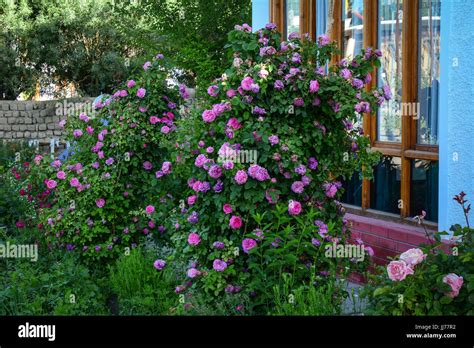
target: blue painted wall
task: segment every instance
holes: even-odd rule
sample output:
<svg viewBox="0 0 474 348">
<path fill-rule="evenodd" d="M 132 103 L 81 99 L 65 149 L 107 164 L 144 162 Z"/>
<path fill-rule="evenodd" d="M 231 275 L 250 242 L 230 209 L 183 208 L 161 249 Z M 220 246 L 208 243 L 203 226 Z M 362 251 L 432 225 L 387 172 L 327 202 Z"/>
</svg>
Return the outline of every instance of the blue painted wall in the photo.
<svg viewBox="0 0 474 348">
<path fill-rule="evenodd" d="M 474 0 L 450 0 L 442 1 L 441 16 L 441 47 L 440 132 L 439 207 L 439 230 L 447 230 L 453 223 L 465 224 L 462 212 L 458 204 L 451 198 L 463 190 L 468 194 L 468 198 L 474 204 L 474 60 L 474 20 Z"/>
<path fill-rule="evenodd" d="M 252 0 L 252 27 L 254 31 L 264 27 L 265 25 L 266 24 L 270 22 L 269 15 L 269 0 Z"/>
</svg>

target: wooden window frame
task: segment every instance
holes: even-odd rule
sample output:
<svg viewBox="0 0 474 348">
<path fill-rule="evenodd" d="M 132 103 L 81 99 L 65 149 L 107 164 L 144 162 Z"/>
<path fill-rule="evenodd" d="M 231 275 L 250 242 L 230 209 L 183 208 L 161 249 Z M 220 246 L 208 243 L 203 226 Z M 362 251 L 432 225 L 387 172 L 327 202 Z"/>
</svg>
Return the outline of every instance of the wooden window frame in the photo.
<svg viewBox="0 0 474 348">
<path fill-rule="evenodd" d="M 363 126 L 365 134 L 369 135 L 371 141 L 372 149 L 380 152 L 386 156 L 401 158 L 401 187 L 400 198 L 402 202 L 400 213 L 401 219 L 410 216 L 411 192 L 411 171 L 412 161 L 419 160 L 439 161 L 439 149 L 438 145 L 417 144 L 417 120 L 413 117 L 402 114 L 401 142 L 385 142 L 377 139 L 377 113 L 363 114 Z M 421 0 L 404 0 L 403 5 L 402 75 L 402 103 L 418 103 L 418 55 L 419 5 Z M 364 47 L 378 47 L 378 16 L 379 0 L 364 0 Z M 316 0 L 300 0 L 300 34 L 308 33 L 312 39 L 316 40 Z M 332 39 L 338 43 L 339 49 L 342 49 L 343 40 L 342 5 L 344 0 L 334 0 L 333 20 L 332 25 L 329 29 Z M 270 0 L 270 20 L 277 25 L 279 31 L 285 34 L 286 0 Z M 362 210 L 370 210 L 371 190 L 371 181 L 364 179 L 362 185 Z M 378 78 L 374 78 L 366 89 L 376 88 Z M 343 57 L 336 55 L 331 62 L 333 64 L 337 62 Z M 378 76 L 376 69 L 373 76 Z"/>
</svg>

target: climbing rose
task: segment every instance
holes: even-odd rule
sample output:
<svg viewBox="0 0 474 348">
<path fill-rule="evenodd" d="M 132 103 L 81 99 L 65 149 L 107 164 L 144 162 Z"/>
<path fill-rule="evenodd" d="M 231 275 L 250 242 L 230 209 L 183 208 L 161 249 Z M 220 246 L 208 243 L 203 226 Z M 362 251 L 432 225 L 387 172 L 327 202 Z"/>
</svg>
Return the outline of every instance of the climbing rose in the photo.
<svg viewBox="0 0 474 348">
<path fill-rule="evenodd" d="M 243 170 L 238 170 L 235 176 L 235 180 L 237 183 L 237 184 L 241 185 L 245 184 L 248 178 L 248 177 L 247 173 Z"/>
<path fill-rule="evenodd" d="M 104 200 L 106 199 L 100 198 L 96 200 L 96 203 L 97 207 L 102 208 L 105 204 L 106 201 Z"/>
<path fill-rule="evenodd" d="M 309 92 L 312 93 L 316 93 L 319 89 L 319 84 L 317 80 L 311 80 L 310 83 Z"/>
<path fill-rule="evenodd" d="M 400 260 L 404 261 L 410 266 L 414 266 L 420 263 L 425 259 L 427 255 L 423 253 L 422 249 L 417 248 L 413 248 L 406 251 L 400 255 Z"/>
<path fill-rule="evenodd" d="M 233 210 L 231 205 L 227 203 L 223 205 L 223 210 L 225 214 L 228 214 L 232 213 Z"/>
<path fill-rule="evenodd" d="M 250 77 L 246 77 L 242 80 L 241 85 L 242 89 L 246 91 L 250 91 L 252 88 L 253 83 L 254 85 L 254 80 Z"/>
<path fill-rule="evenodd" d="M 257 242 L 253 239 L 251 238 L 247 238 L 242 241 L 242 247 L 244 252 L 247 253 L 252 249 L 257 246 Z"/>
<path fill-rule="evenodd" d="M 54 180 L 48 180 L 46 184 L 48 188 L 48 189 L 52 189 L 56 187 L 57 186 L 57 182 Z"/>
<path fill-rule="evenodd" d="M 157 270 L 161 270 L 166 266 L 166 262 L 164 260 L 158 259 L 154 262 L 154 266 Z"/>
<path fill-rule="evenodd" d="M 414 274 L 413 270 L 409 267 L 405 261 L 392 261 L 388 264 L 387 268 L 387 272 L 389 277 L 392 281 L 400 281 L 405 279 L 407 275 Z"/>
<path fill-rule="evenodd" d="M 232 229 L 239 229 L 242 225 L 242 219 L 238 216 L 232 216 L 230 219 L 230 220 L 229 224 Z"/>
<path fill-rule="evenodd" d="M 201 273 L 199 270 L 198 270 L 194 268 L 190 268 L 187 272 L 188 277 L 190 278 L 194 278 L 202 274 Z"/>
<path fill-rule="evenodd" d="M 217 259 L 215 259 L 213 263 L 213 269 L 220 272 L 223 271 L 227 268 L 227 263 L 224 261 Z"/>
<path fill-rule="evenodd" d="M 445 293 L 446 296 L 453 298 L 458 296 L 459 294 L 460 288 L 462 287 L 463 283 L 463 277 L 457 275 L 453 273 L 450 273 L 443 277 L 443 283 L 450 285 L 450 286 L 452 290 L 453 291 Z"/>
<path fill-rule="evenodd" d="M 137 95 L 138 98 L 144 98 L 146 93 L 146 90 L 143 88 L 139 88 L 136 95 Z"/>
<path fill-rule="evenodd" d="M 196 233 L 191 233 L 188 237 L 188 243 L 191 245 L 195 246 L 199 244 L 201 240 L 199 235 Z"/>
<path fill-rule="evenodd" d="M 212 110 L 205 110 L 202 115 L 202 117 L 204 121 L 209 123 L 214 121 L 216 117 L 216 113 Z"/>
<path fill-rule="evenodd" d="M 145 210 L 147 211 L 145 212 L 149 215 L 150 215 L 155 211 L 155 207 L 152 205 L 148 205 Z"/>
<path fill-rule="evenodd" d="M 290 199 L 288 207 L 288 211 L 290 215 L 298 215 L 301 213 L 302 209 L 301 203 L 297 201 L 291 200 Z"/>
</svg>

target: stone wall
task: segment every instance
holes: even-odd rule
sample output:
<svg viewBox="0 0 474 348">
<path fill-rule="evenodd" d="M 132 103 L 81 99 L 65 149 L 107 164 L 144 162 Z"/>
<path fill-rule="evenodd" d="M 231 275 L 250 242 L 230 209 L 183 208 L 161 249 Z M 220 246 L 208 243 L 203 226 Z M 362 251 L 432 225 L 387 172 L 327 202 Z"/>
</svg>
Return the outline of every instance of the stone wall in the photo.
<svg viewBox="0 0 474 348">
<path fill-rule="evenodd" d="M 91 110 L 93 98 L 85 98 L 83 99 L 73 99 L 42 101 L 0 101 L 0 140 L 12 141 L 31 140 L 35 140 L 42 144 L 49 144 L 52 139 L 62 140 L 62 131 L 58 126 L 59 121 L 76 112 Z"/>
</svg>

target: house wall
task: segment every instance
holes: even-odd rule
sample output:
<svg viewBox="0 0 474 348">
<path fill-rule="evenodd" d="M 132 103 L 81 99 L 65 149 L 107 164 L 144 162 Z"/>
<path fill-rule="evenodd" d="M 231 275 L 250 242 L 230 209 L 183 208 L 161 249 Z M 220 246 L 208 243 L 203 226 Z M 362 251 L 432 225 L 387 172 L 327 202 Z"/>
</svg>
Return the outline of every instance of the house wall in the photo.
<svg viewBox="0 0 474 348">
<path fill-rule="evenodd" d="M 474 203 L 474 78 L 474 66 L 472 59 L 474 52 L 474 1 L 470 0 L 451 0 L 442 2 L 441 14 L 442 18 L 441 27 L 440 123 L 439 196 L 439 230 L 448 230 L 451 225 L 457 223 L 466 225 L 459 205 L 451 198 L 463 190 L 468 194 L 467 199 Z"/>
</svg>

